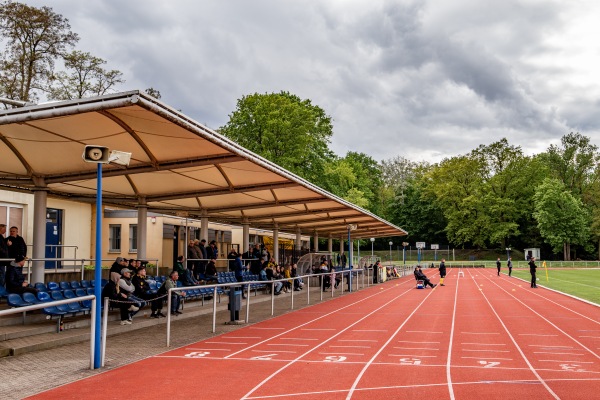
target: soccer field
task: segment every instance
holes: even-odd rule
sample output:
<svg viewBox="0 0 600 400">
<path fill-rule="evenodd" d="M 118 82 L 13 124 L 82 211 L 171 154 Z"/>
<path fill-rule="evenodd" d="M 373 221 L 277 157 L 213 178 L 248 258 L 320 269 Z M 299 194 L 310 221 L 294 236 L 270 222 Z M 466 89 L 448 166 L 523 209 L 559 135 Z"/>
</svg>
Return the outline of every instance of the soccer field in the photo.
<svg viewBox="0 0 600 400">
<path fill-rule="evenodd" d="M 558 290 L 595 303 L 600 305 L 600 269 L 576 269 L 572 268 L 566 269 L 548 269 L 546 274 L 545 268 L 538 268 L 537 273 L 538 285 Z M 528 269 L 513 269 L 512 275 L 523 279 L 529 282 L 531 277 Z"/>
</svg>

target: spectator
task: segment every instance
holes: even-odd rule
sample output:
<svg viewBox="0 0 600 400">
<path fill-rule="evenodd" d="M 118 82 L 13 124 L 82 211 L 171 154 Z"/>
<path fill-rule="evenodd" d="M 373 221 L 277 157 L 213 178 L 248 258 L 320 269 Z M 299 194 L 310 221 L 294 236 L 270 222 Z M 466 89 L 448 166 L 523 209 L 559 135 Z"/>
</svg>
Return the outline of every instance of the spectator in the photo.
<svg viewBox="0 0 600 400">
<path fill-rule="evenodd" d="M 268 280 L 277 280 L 275 272 L 274 267 L 271 263 L 268 263 L 265 269 L 265 273 Z M 273 284 L 274 295 L 279 295 L 281 292 L 283 286 L 282 282 L 278 281 Z"/>
<path fill-rule="evenodd" d="M 321 274 L 322 283 L 322 287 L 323 291 L 325 291 L 329 288 L 331 287 L 331 281 L 330 277 L 328 273 L 329 269 L 326 261 L 322 261 L 320 266 L 319 271 L 322 275 Z"/>
<path fill-rule="evenodd" d="M 128 268 L 121 269 L 121 277 L 119 280 L 118 285 L 120 293 L 125 294 L 128 301 L 132 305 L 135 310 L 129 310 L 129 315 L 127 319 L 131 324 L 133 316 L 145 305 L 145 302 L 134 294 L 135 290 L 135 286 L 131 282 L 132 275 L 132 271 Z"/>
<path fill-rule="evenodd" d="M 197 263 L 197 267 L 194 271 L 195 275 L 198 279 L 203 274 L 205 274 L 205 269 L 207 262 L 208 256 L 207 258 L 206 241 L 207 240 L 203 239 L 199 241 L 197 240 L 194 241 L 194 245 L 198 254 L 198 255 L 201 260 Z"/>
<path fill-rule="evenodd" d="M 287 279 L 287 281 L 284 281 L 284 286 L 287 290 L 292 291 L 293 287 L 292 284 L 293 282 L 291 274 L 291 266 L 287 263 L 283 268 L 282 275 L 283 273 L 283 277 Z"/>
<path fill-rule="evenodd" d="M 6 224 L 0 224 L 0 259 L 6 259 L 10 258 L 8 254 L 8 247 L 6 243 L 6 239 L 3 237 L 6 232 Z M 5 280 L 6 268 L 10 263 L 10 261 L 0 261 L 0 286 L 5 286 Z"/>
<path fill-rule="evenodd" d="M 187 248 L 187 268 L 190 270 L 198 270 L 199 259 L 201 258 L 200 254 L 199 254 L 197 249 L 195 246 L 194 240 L 192 239 L 193 240 L 189 240 Z"/>
<path fill-rule="evenodd" d="M 425 274 L 422 271 L 420 266 L 416 266 L 414 273 L 417 280 L 422 280 L 424 283 L 424 287 L 425 289 L 428 285 L 432 287 L 430 288 L 434 288 L 438 285 L 436 284 L 432 284 Z"/>
<path fill-rule="evenodd" d="M 228 262 L 228 269 L 231 273 L 232 272 L 235 270 L 235 261 L 237 254 L 238 254 L 234 248 L 233 249 L 232 247 L 227 256 Z"/>
<path fill-rule="evenodd" d="M 217 259 L 219 258 L 219 254 L 216 241 L 214 240 L 213 240 L 209 243 L 209 247 L 205 250 L 207 250 L 207 259 Z"/>
<path fill-rule="evenodd" d="M 297 264 L 293 263 L 291 267 L 291 272 L 290 274 L 293 279 L 294 277 L 294 291 L 298 291 L 303 289 L 304 284 L 301 277 L 300 279 L 298 276 L 297 269 Z"/>
<path fill-rule="evenodd" d="M 216 264 L 216 260 L 215 259 L 211 259 L 206 266 L 205 274 L 204 276 L 206 280 L 209 280 L 218 281 Z"/>
<path fill-rule="evenodd" d="M 116 306 L 120 308 L 120 313 L 121 325 L 130 325 L 132 324 L 130 312 L 135 312 L 140 309 L 134 305 L 128 302 L 127 294 L 122 292 L 118 283 L 119 283 L 120 279 L 114 280 L 115 279 L 110 279 L 102 291 L 102 297 L 103 299 L 108 297 L 111 300 L 115 301 Z M 122 269 L 118 274 L 120 277 L 122 272 L 128 268 L 122 268 Z"/>
<path fill-rule="evenodd" d="M 179 255 L 177 259 L 176 265 L 174 269 L 178 272 L 179 279 L 184 286 L 196 286 L 200 283 L 194 278 L 192 270 L 189 268 L 190 264 L 188 262 L 188 269 L 185 268 L 183 262 L 183 256 Z"/>
<path fill-rule="evenodd" d="M 27 258 L 21 255 L 16 257 L 14 261 L 11 261 L 7 269 L 6 274 L 6 287 L 8 292 L 11 293 L 22 294 L 26 292 L 32 293 L 37 295 L 38 289 L 31 287 L 29 287 L 29 283 L 26 281 L 22 271 L 25 262 Z"/>
<path fill-rule="evenodd" d="M 109 280 L 114 281 L 115 284 L 117 284 L 121 276 L 121 274 L 120 273 L 122 269 L 127 267 L 128 263 L 128 261 L 122 257 L 117 257 L 115 261 L 112 265 L 109 271 Z"/>
<path fill-rule="evenodd" d="M 245 268 L 240 255 L 237 255 L 235 260 L 234 271 L 235 277 L 238 283 L 239 282 L 243 282 L 243 272 Z M 245 291 L 245 285 L 242 285 L 242 298 L 244 299 L 246 298 Z"/>
<path fill-rule="evenodd" d="M 178 310 L 181 303 L 181 299 L 185 297 L 186 295 L 185 291 L 177 292 L 173 291 L 171 294 L 171 309 L 170 311 L 171 315 L 179 315 L 183 313 Z M 173 289 L 177 288 L 177 282 L 179 275 L 177 271 L 173 270 L 170 274 L 168 279 L 164 282 L 159 291 L 159 294 L 164 293 L 168 293 L 169 289 Z"/>
<path fill-rule="evenodd" d="M 260 249 L 258 244 L 256 244 L 253 249 L 252 252 L 252 259 L 250 264 L 250 270 L 252 274 L 257 274 L 260 272 L 262 253 Z"/>
<path fill-rule="evenodd" d="M 18 256 L 22 256 L 27 257 L 27 247 L 25 242 L 23 238 L 18 235 L 18 229 L 15 225 L 10 228 L 10 236 L 6 237 L 6 242 L 8 249 L 9 258 L 15 258 Z"/>
<path fill-rule="evenodd" d="M 152 314 L 151 312 L 150 318 L 166 317 L 162 312 L 162 307 L 163 303 L 162 299 L 157 299 L 157 294 L 150 293 L 150 288 L 148 283 L 146 280 L 146 269 L 143 265 L 138 268 L 136 275 L 132 277 L 131 281 L 135 288 L 134 293 L 135 296 L 141 299 L 150 301 Z"/>
</svg>

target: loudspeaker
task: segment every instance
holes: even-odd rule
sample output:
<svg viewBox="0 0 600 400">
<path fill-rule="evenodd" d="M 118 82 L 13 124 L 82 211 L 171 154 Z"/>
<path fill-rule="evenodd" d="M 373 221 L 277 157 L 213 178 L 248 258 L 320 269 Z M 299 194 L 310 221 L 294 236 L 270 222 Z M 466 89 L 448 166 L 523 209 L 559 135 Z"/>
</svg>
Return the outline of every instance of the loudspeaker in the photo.
<svg viewBox="0 0 600 400">
<path fill-rule="evenodd" d="M 85 162 L 96 163 L 109 163 L 109 159 L 110 151 L 107 147 L 94 145 L 86 145 L 82 157 Z"/>
</svg>

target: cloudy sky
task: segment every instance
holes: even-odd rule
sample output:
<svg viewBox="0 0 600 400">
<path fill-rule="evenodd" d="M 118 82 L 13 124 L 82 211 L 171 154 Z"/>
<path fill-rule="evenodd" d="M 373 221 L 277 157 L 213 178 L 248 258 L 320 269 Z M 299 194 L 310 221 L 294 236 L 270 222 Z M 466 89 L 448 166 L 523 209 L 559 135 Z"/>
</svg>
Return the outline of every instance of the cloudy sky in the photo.
<svg viewBox="0 0 600 400">
<path fill-rule="evenodd" d="M 289 91 L 320 106 L 333 118 L 334 134 L 330 148 L 342 157 L 348 151 L 364 152 L 379 160 L 400 156 L 416 161 L 439 161 L 445 157 L 466 153 L 482 144 L 489 144 L 504 137 L 530 154 L 540 152 L 573 130 L 592 138 L 593 143 L 600 146 L 600 23 L 600 2 L 596 0 L 413 0 L 126 0 L 25 0 L 27 4 L 38 7 L 46 5 L 67 18 L 81 39 L 77 48 L 109 61 L 106 68 L 122 70 L 126 82 L 119 90 L 155 88 L 161 92 L 163 101 L 209 127 L 218 128 L 226 123 L 239 98 L 246 94 Z"/>
</svg>

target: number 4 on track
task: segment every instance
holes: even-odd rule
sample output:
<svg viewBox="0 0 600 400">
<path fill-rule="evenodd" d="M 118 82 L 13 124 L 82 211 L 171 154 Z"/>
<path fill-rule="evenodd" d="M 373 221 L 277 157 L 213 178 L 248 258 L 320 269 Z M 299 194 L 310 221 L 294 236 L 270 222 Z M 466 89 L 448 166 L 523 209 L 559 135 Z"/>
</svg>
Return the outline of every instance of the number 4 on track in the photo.
<svg viewBox="0 0 600 400">
<path fill-rule="evenodd" d="M 495 362 L 479 361 L 479 364 L 483 365 L 484 368 L 492 368 L 496 366 L 500 365 L 500 362 Z"/>
</svg>

